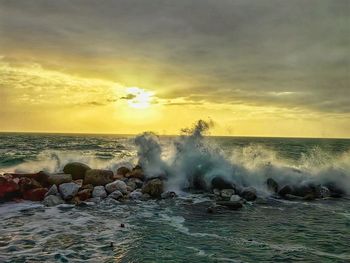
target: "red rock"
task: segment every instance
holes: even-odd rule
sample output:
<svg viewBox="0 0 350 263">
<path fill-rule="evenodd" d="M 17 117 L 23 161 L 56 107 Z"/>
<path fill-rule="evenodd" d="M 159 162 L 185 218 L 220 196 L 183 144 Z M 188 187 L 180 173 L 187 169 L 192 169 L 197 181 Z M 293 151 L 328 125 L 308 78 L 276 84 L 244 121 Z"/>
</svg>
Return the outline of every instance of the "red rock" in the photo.
<svg viewBox="0 0 350 263">
<path fill-rule="evenodd" d="M 46 188 L 35 188 L 37 189 L 32 189 L 27 191 L 23 193 L 23 197 L 25 200 L 36 201 L 42 201 L 44 199 L 46 192 L 47 194 L 48 189 Z"/>
<path fill-rule="evenodd" d="M 84 201 L 90 198 L 91 198 L 92 190 L 90 189 L 85 189 L 83 190 L 82 190 L 77 193 L 77 197 L 78 197 L 80 201 Z"/>
<path fill-rule="evenodd" d="M 40 183 L 40 184 L 44 186 L 48 186 L 48 174 L 42 171 L 41 171 L 37 173 L 22 173 L 24 174 L 18 173 L 16 173 L 6 174 L 11 176 L 14 178 L 24 178 L 33 179 Z"/>
<path fill-rule="evenodd" d="M 14 178 L 10 175 L 0 176 L 0 198 L 4 198 L 19 195 L 19 180 L 18 178 Z"/>
</svg>

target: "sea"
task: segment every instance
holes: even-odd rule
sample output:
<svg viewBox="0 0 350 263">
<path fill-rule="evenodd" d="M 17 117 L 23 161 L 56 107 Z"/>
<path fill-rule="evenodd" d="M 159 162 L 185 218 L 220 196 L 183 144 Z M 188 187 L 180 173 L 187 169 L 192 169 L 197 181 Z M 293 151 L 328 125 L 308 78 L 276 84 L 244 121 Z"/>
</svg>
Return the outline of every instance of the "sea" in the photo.
<svg viewBox="0 0 350 263">
<path fill-rule="evenodd" d="M 166 188 L 177 192 L 178 198 L 160 200 L 117 202 L 106 200 L 98 204 L 82 206 L 63 205 L 48 208 L 39 203 L 23 201 L 0 204 L 0 262 L 199 262 L 350 262 L 350 197 L 308 201 L 289 201 L 271 197 L 267 191 L 264 183 L 269 176 L 281 183 L 325 182 L 334 181 L 350 194 L 350 140 L 342 139 L 223 137 L 205 136 L 193 130 L 186 134 L 175 136 L 157 136 L 149 132 L 138 136 L 69 134 L 0 133 L 0 173 L 13 172 L 60 172 L 66 163 L 73 161 L 83 162 L 94 168 L 115 170 L 121 166 L 133 166 L 141 162 L 148 173 L 168 173 L 170 177 Z M 200 173 L 206 181 L 216 175 L 234 179 L 239 185 L 256 187 L 259 199 L 255 202 L 247 202 L 241 210 L 236 211 L 221 209 L 214 213 L 207 213 L 207 208 L 212 202 L 210 194 L 184 191 L 185 179 L 195 172 Z"/>
</svg>

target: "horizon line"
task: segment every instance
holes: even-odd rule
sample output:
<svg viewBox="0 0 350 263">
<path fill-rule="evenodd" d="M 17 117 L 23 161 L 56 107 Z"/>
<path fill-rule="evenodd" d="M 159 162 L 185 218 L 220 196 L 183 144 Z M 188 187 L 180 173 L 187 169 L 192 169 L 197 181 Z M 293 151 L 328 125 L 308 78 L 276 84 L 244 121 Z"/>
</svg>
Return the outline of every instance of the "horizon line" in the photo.
<svg viewBox="0 0 350 263">
<path fill-rule="evenodd" d="M 78 132 L 55 132 L 33 131 L 0 131 L 0 134 L 18 134 L 22 133 L 27 134 L 39 134 L 60 135 L 95 135 L 124 136 L 135 136 L 139 135 L 143 133 L 131 134 L 109 133 L 100 133 Z M 350 137 L 317 137 L 289 136 L 275 136 L 253 135 L 212 135 L 208 134 L 210 135 L 203 135 L 206 137 L 226 137 L 247 138 L 275 138 L 296 139 L 338 139 L 349 140 L 350 138 Z M 171 136 L 169 137 L 181 136 L 181 134 L 158 134 L 154 132 L 157 136 Z"/>
</svg>

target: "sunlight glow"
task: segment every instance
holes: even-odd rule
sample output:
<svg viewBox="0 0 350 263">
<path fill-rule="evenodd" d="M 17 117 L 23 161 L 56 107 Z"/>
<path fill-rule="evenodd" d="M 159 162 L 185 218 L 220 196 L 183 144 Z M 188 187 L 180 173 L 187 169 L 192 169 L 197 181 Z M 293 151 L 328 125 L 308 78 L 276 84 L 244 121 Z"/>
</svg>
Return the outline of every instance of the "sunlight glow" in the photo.
<svg viewBox="0 0 350 263">
<path fill-rule="evenodd" d="M 132 108 L 140 109 L 144 109 L 149 108 L 154 95 L 154 93 L 145 90 L 137 87 L 131 87 L 127 89 L 127 90 L 129 98 L 128 101 L 128 105 Z"/>
</svg>

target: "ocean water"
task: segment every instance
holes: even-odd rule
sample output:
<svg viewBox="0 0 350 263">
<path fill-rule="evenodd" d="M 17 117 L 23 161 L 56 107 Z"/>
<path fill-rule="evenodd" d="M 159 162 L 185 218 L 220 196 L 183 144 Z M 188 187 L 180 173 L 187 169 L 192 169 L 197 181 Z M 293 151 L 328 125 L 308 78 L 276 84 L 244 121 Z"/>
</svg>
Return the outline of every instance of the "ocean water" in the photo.
<svg viewBox="0 0 350 263">
<path fill-rule="evenodd" d="M 83 207 L 64 205 L 58 207 L 46 208 L 39 203 L 25 202 L 0 204 L 0 262 L 350 262 L 350 201 L 348 197 L 307 202 L 279 200 L 269 197 L 264 182 L 268 176 L 282 183 L 300 183 L 312 181 L 321 183 L 331 181 L 341 185 L 348 194 L 350 189 L 350 140 L 334 139 L 237 138 L 233 137 L 204 137 L 192 130 L 188 136 L 158 138 L 151 134 L 145 134 L 136 138 L 132 136 L 39 134 L 20 134 L 6 133 L 0 134 L 0 172 L 36 172 L 42 170 L 53 172 L 61 171 L 66 162 L 81 161 L 92 167 L 115 170 L 122 165 L 135 165 L 139 160 L 148 173 L 166 173 L 170 175 L 167 188 L 178 192 L 179 197 L 171 200 L 158 200 L 120 203 L 108 201 Z M 185 193 L 181 187 L 189 176 L 199 172 L 206 181 L 218 174 L 245 186 L 250 185 L 256 187 L 260 198 L 257 202 L 248 203 L 239 211 L 221 209 L 211 215 L 205 211 L 212 201 L 207 194 Z M 120 227 L 121 223 L 125 224 L 124 228 Z"/>
</svg>

